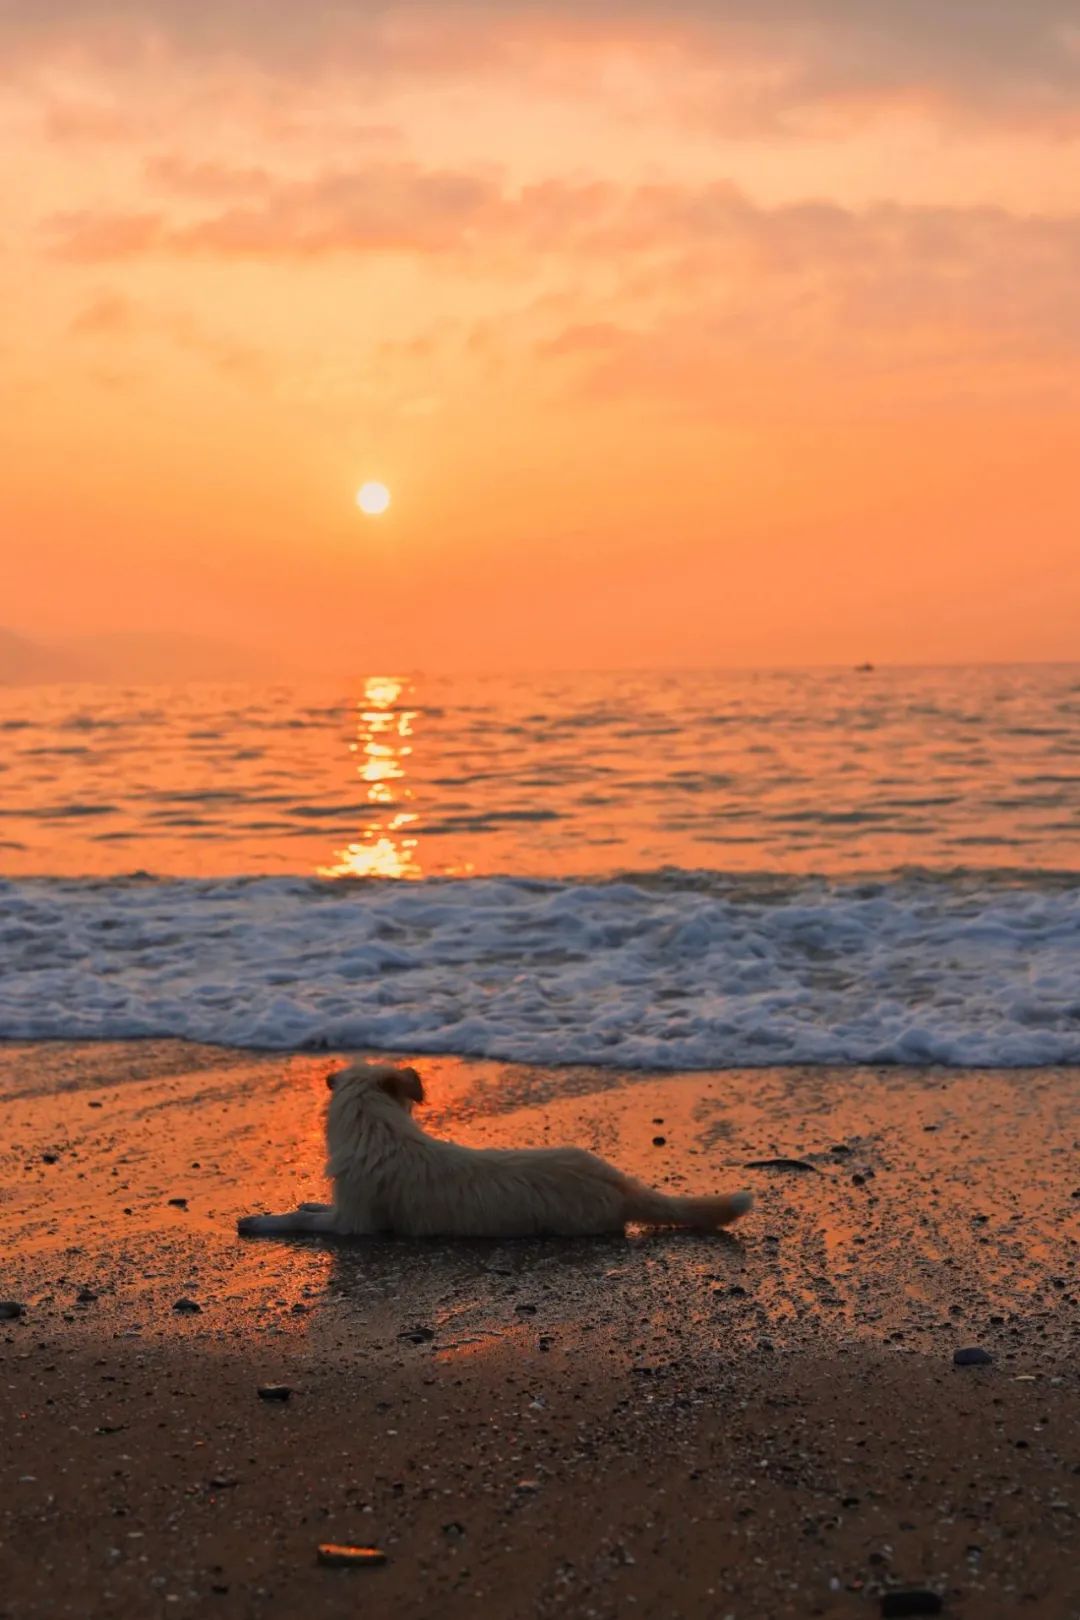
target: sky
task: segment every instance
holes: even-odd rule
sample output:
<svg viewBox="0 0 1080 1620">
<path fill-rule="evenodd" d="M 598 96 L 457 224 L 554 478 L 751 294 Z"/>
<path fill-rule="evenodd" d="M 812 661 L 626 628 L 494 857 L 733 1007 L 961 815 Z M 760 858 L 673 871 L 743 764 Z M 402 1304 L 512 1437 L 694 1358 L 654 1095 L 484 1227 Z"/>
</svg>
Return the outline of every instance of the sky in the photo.
<svg viewBox="0 0 1080 1620">
<path fill-rule="evenodd" d="M 222 638 L 309 669 L 406 670 L 1070 659 L 1080 652 L 1080 22 L 1072 0 L 647 0 L 349 0 L 0 0 L 0 419 L 0 624 L 45 639 L 131 631 Z M 364 518 L 354 494 L 370 478 L 393 491 L 386 515 Z"/>
</svg>

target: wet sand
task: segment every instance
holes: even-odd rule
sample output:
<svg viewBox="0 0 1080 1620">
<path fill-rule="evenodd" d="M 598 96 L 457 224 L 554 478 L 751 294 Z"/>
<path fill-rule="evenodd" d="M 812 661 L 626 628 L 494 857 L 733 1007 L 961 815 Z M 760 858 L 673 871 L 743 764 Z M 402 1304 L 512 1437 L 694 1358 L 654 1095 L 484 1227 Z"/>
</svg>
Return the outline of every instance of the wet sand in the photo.
<svg viewBox="0 0 1080 1620">
<path fill-rule="evenodd" d="M 0 1297 L 24 1303 L 25 1314 L 0 1326 L 5 1397 L 0 1458 L 0 1616 L 146 1616 L 528 1615 L 757 1617 L 879 1615 L 885 1593 L 926 1587 L 959 1617 L 1080 1616 L 1080 1075 L 1075 1071 L 759 1071 L 660 1078 L 422 1058 L 433 1128 L 478 1144 L 579 1141 L 673 1191 L 755 1190 L 758 1206 L 730 1235 L 645 1234 L 579 1243 L 268 1242 L 237 1239 L 236 1216 L 322 1196 L 321 1115 L 329 1057 L 255 1057 L 170 1043 L 1 1047 Z M 334 1571 L 315 1562 L 322 1541 L 373 1543 L 388 1555 L 383 1568 Z M 954 1367 L 954 1350 L 985 1347 L 990 1366 Z M 749 1160 L 797 1158 L 809 1169 L 744 1169 Z M 258 1398 L 267 1383 L 291 1387 L 285 1403 Z"/>
</svg>

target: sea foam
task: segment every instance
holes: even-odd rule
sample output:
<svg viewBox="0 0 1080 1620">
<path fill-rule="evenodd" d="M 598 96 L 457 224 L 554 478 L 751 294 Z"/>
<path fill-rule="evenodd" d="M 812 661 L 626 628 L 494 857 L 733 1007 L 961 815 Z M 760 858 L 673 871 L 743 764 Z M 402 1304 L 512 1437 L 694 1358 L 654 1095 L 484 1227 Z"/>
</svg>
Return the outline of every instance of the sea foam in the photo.
<svg viewBox="0 0 1080 1620">
<path fill-rule="evenodd" d="M 260 878 L 210 881 L 32 879 L 0 882 L 0 1036 L 10 1039 L 172 1036 L 257 1048 L 327 1047 L 452 1053 L 542 1063 L 581 1063 L 671 1069 L 770 1064 L 881 1063 L 1014 1066 L 1080 1062 L 1080 883 L 1066 877 L 904 876 L 881 882 L 735 878 L 671 871 L 600 883 L 488 878 L 369 883 Z"/>
</svg>

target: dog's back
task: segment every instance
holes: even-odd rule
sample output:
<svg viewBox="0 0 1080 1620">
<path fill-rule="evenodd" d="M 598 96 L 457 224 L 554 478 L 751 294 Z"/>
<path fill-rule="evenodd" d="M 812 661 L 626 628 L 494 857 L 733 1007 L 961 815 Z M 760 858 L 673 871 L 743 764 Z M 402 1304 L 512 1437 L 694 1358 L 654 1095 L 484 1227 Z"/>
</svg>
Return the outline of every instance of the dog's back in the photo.
<svg viewBox="0 0 1080 1620">
<path fill-rule="evenodd" d="M 407 1236 L 521 1237 L 538 1235 L 581 1236 L 622 1231 L 628 1222 L 715 1229 L 736 1220 L 753 1202 L 748 1194 L 703 1198 L 675 1198 L 650 1188 L 587 1151 L 576 1147 L 532 1149 L 474 1149 L 429 1137 L 412 1117 L 412 1104 L 423 1100 L 423 1088 L 416 1070 L 354 1067 L 335 1077 L 328 1121 L 328 1172 L 335 1184 L 335 1208 L 340 1230 L 358 1232 L 388 1231 Z"/>
</svg>

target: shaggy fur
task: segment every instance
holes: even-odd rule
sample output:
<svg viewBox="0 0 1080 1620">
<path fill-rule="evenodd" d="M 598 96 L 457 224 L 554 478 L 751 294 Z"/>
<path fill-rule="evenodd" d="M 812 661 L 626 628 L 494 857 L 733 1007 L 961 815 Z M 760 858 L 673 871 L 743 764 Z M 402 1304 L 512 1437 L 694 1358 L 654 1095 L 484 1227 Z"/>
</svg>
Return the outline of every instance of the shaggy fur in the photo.
<svg viewBox="0 0 1080 1620">
<path fill-rule="evenodd" d="M 333 1205 L 304 1205 L 289 1214 L 248 1216 L 239 1222 L 239 1231 L 250 1236 L 316 1232 L 346 1235 L 393 1234 L 415 1237 L 514 1237 L 544 1235 L 584 1236 L 622 1231 L 627 1223 L 714 1230 L 731 1223 L 750 1208 L 753 1198 L 746 1192 L 710 1197 L 673 1197 L 654 1190 L 584 1150 L 572 1147 L 549 1149 L 472 1149 L 428 1136 L 412 1117 L 413 1106 L 424 1101 L 423 1083 L 415 1069 L 355 1064 L 327 1079 L 332 1092 L 327 1118 L 328 1174 L 335 1184 Z"/>
</svg>

